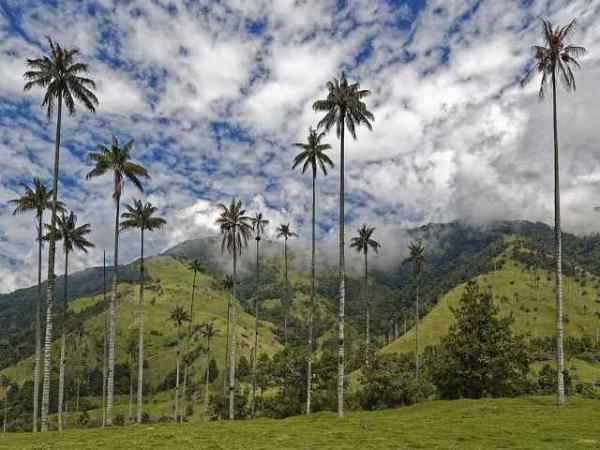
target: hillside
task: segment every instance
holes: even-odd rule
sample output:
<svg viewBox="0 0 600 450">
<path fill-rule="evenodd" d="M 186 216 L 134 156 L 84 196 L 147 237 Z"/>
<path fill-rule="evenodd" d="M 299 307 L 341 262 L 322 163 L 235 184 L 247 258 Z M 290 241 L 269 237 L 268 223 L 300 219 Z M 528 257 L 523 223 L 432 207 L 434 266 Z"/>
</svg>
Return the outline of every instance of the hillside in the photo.
<svg viewBox="0 0 600 450">
<path fill-rule="evenodd" d="M 145 353 L 147 366 L 146 377 L 151 391 L 155 391 L 175 367 L 176 351 L 176 328 L 169 318 L 170 312 L 175 305 L 180 305 L 189 310 L 191 295 L 192 273 L 182 262 L 167 256 L 150 258 L 146 263 L 151 280 L 145 292 Z M 204 274 L 198 274 L 193 321 L 197 324 L 213 322 L 219 333 L 212 343 L 212 355 L 216 360 L 222 374 L 226 335 L 227 295 L 213 278 Z M 97 311 L 82 321 L 81 326 L 83 332 L 82 347 L 86 349 L 87 367 L 97 367 L 101 357 L 103 326 L 103 295 L 99 294 L 77 298 L 69 304 L 70 311 L 85 317 L 85 312 L 91 310 Z M 127 364 L 126 346 L 128 337 L 137 330 L 136 322 L 138 295 L 137 285 L 122 282 L 119 286 L 117 337 L 117 363 Z M 250 356 L 253 336 L 254 317 L 246 313 L 238 305 L 237 324 L 237 337 L 238 355 Z M 262 322 L 259 331 L 261 338 L 260 345 L 263 352 L 272 353 L 280 347 L 270 322 Z M 31 358 L 27 358 L 1 372 L 10 378 L 22 382 L 31 378 Z M 200 380 L 206 364 L 202 353 L 197 351 L 193 366 L 192 376 Z M 201 341 L 193 343 L 193 348 L 198 349 L 205 343 Z M 54 351 L 58 350 L 57 342 Z"/>
<path fill-rule="evenodd" d="M 261 420 L 175 425 L 157 424 L 106 429 L 68 430 L 61 435 L 56 432 L 35 435 L 30 433 L 11 433 L 0 439 L 0 449 L 30 450 L 43 448 L 49 450 L 123 449 L 125 443 L 130 448 L 173 450 L 197 448 L 239 450 L 268 449 L 352 449 L 395 450 L 421 448 L 452 449 L 484 449 L 501 448 L 524 449 L 580 449 L 595 448 L 600 445 L 600 430 L 595 426 L 600 420 L 600 411 L 595 400 L 571 399 L 566 407 L 558 409 L 553 406 L 553 399 L 548 397 L 530 397 L 532 398 L 443 401 L 425 402 L 414 406 L 391 410 L 349 413 L 345 419 L 339 421 L 333 413 L 321 413 L 282 420 L 259 419 Z"/>
</svg>

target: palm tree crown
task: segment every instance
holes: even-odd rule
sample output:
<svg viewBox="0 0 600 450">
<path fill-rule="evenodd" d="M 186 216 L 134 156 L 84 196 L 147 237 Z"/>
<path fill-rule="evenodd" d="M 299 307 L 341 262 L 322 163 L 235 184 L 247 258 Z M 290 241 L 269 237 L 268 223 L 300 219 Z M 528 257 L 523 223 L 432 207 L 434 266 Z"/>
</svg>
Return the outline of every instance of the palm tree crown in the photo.
<svg viewBox="0 0 600 450">
<path fill-rule="evenodd" d="M 183 307 L 178 305 L 173 309 L 170 313 L 169 319 L 175 323 L 179 329 L 183 323 L 190 321 L 190 317 L 187 311 Z"/>
<path fill-rule="evenodd" d="M 135 199 L 132 205 L 125 205 L 126 211 L 122 213 L 121 230 L 136 229 L 152 231 L 161 228 L 166 224 L 166 220 L 160 217 L 153 216 L 158 209 L 149 202 L 143 204 L 141 200 Z"/>
<path fill-rule="evenodd" d="M 200 272 L 204 269 L 202 264 L 199 259 L 195 259 L 190 263 L 189 268 L 189 269 L 196 273 Z"/>
<path fill-rule="evenodd" d="M 370 131 L 372 128 L 371 122 L 375 120 L 373 114 L 367 109 L 366 104 L 362 99 L 370 95 L 370 90 L 361 90 L 358 82 L 351 84 L 348 83 L 344 71 L 339 79 L 335 78 L 327 83 L 328 94 L 326 99 L 317 100 L 313 104 L 313 109 L 318 112 L 325 112 L 325 115 L 318 124 L 318 129 L 323 128 L 328 132 L 335 124 L 337 136 L 341 136 L 342 128 L 345 124 L 352 137 L 356 140 L 356 127 L 363 123 Z"/>
<path fill-rule="evenodd" d="M 371 238 L 375 230 L 375 227 L 370 227 L 366 224 L 363 224 L 358 230 L 358 236 L 351 238 L 350 248 L 355 248 L 357 252 L 367 254 L 369 247 L 378 254 L 378 250 L 381 246 L 378 242 Z"/>
<path fill-rule="evenodd" d="M 246 215 L 246 210 L 242 208 L 241 200 L 237 200 L 233 198 L 229 207 L 223 204 L 217 205 L 221 209 L 221 213 L 216 222 L 223 236 L 221 250 L 223 253 L 226 248 L 229 253 L 235 253 L 241 255 L 242 247 L 247 246 L 247 242 L 252 232 L 251 217 Z"/>
<path fill-rule="evenodd" d="M 80 250 L 87 253 L 88 249 L 96 246 L 85 237 L 91 233 L 91 227 L 89 223 L 77 226 L 77 216 L 71 211 L 68 215 L 64 212 L 58 215 L 57 218 L 56 240 L 62 240 L 65 252 L 71 252 L 75 249 Z M 46 225 L 46 229 L 50 230 L 50 226 Z"/>
<path fill-rule="evenodd" d="M 144 167 L 130 160 L 130 153 L 135 141 L 131 140 L 120 148 L 117 138 L 113 136 L 111 146 L 107 147 L 103 145 L 99 145 L 96 152 L 90 153 L 89 158 L 96 163 L 95 167 L 86 175 L 86 179 L 91 179 L 95 177 L 103 175 L 111 169 L 114 174 L 113 199 L 118 200 L 121 196 L 123 192 L 125 178 L 129 179 L 139 190 L 143 192 L 143 187 L 139 177 L 150 178 L 150 176 Z"/>
<path fill-rule="evenodd" d="M 553 27 L 552 23 L 547 20 L 542 20 L 543 24 L 544 42 L 544 46 L 533 46 L 532 48 L 535 53 L 534 58 L 534 63 L 523 80 L 523 85 L 530 81 L 536 73 L 540 73 L 542 77 L 540 85 L 539 96 L 544 98 L 544 90 L 549 76 L 556 75 L 562 80 L 564 86 L 567 91 L 576 90 L 576 84 L 573 72 L 574 68 L 581 68 L 577 58 L 584 55 L 587 51 L 584 47 L 572 45 L 567 45 L 566 40 L 575 27 L 576 21 L 572 20 L 569 24 L 563 27 Z"/>
<path fill-rule="evenodd" d="M 260 240 L 265 231 L 266 226 L 269 224 L 269 220 L 263 218 L 262 212 L 257 212 L 254 217 L 251 218 L 252 229 L 254 232 L 256 240 Z"/>
<path fill-rule="evenodd" d="M 52 209 L 52 197 L 53 191 L 46 188 L 46 187 L 40 179 L 36 177 L 33 180 L 33 186 L 31 187 L 25 183 L 21 184 L 25 191 L 22 196 L 16 199 L 9 200 L 9 203 L 15 205 L 14 215 L 22 214 L 29 211 L 35 211 L 37 217 L 42 216 L 45 209 Z M 57 204 L 57 211 L 64 211 L 64 203 L 59 201 Z"/>
<path fill-rule="evenodd" d="M 289 223 L 285 224 L 280 224 L 280 225 L 276 230 L 278 239 L 282 237 L 286 240 L 292 237 L 295 237 L 299 235 L 293 231 L 292 231 L 291 227 Z"/>
<path fill-rule="evenodd" d="M 334 168 L 334 164 L 325 151 L 331 149 L 331 144 L 322 144 L 321 139 L 325 136 L 325 132 L 318 132 L 311 127 L 309 131 L 308 139 L 306 143 L 294 143 L 293 145 L 301 149 L 301 152 L 295 157 L 292 169 L 294 169 L 302 163 L 302 173 L 305 173 L 309 166 L 312 170 L 313 177 L 316 177 L 317 173 L 317 168 L 320 167 L 324 175 L 327 175 L 327 165 Z"/>
<path fill-rule="evenodd" d="M 55 101 L 62 98 L 71 116 L 75 113 L 75 100 L 83 103 L 88 110 L 95 112 L 95 108 L 98 104 L 98 99 L 92 91 L 96 88 L 95 82 L 87 77 L 79 76 L 88 72 L 88 65 L 75 60 L 80 51 L 76 49 L 65 49 L 48 37 L 50 48 L 50 55 L 41 58 L 27 59 L 27 65 L 29 69 L 23 76 L 27 81 L 23 89 L 27 91 L 34 87 L 40 87 L 47 90 L 41 106 L 46 108 L 47 116 L 52 117 Z"/>
<path fill-rule="evenodd" d="M 421 239 L 414 241 L 409 244 L 409 257 L 405 260 L 414 262 L 415 266 L 415 273 L 419 274 L 422 271 L 425 260 L 424 250 L 425 252 Z"/>
</svg>

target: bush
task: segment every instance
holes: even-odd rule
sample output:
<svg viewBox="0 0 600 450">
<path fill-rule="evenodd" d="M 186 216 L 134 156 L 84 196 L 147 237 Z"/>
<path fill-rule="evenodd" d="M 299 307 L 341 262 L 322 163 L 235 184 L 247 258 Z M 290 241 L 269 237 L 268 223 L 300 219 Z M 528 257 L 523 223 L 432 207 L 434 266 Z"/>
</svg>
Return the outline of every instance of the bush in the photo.
<svg viewBox="0 0 600 450">
<path fill-rule="evenodd" d="M 557 384 L 557 370 L 552 367 L 548 364 L 545 364 L 540 371 L 538 377 L 538 384 L 537 389 L 539 394 L 552 394 L 556 392 Z M 564 378 L 565 390 L 567 395 L 571 393 L 572 389 L 572 380 L 569 372 L 566 368 L 564 371 Z"/>
<path fill-rule="evenodd" d="M 83 427 L 87 427 L 90 422 L 90 418 L 88 413 L 86 412 L 88 411 L 85 411 L 81 413 L 77 419 L 77 422 L 78 426 Z"/>
<path fill-rule="evenodd" d="M 368 366 L 363 367 L 362 383 L 363 387 L 358 394 L 358 402 L 363 409 L 372 410 L 390 408 L 413 404 L 417 400 L 418 392 L 415 377 L 414 354 L 405 354 L 403 355 L 378 355 L 373 358 Z"/>
<path fill-rule="evenodd" d="M 115 417 L 114 424 L 117 426 L 124 426 L 125 424 L 125 419 L 124 415 L 120 414 L 119 414 Z"/>
</svg>

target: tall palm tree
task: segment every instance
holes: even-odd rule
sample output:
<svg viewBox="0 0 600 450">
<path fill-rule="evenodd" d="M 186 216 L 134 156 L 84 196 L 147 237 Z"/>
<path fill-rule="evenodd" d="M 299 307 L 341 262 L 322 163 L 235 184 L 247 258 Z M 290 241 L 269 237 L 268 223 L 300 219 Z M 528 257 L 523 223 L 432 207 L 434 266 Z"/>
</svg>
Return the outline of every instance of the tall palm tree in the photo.
<svg viewBox="0 0 600 450">
<path fill-rule="evenodd" d="M 298 236 L 291 228 L 289 223 L 285 224 L 282 224 L 276 229 L 277 237 L 284 239 L 284 277 L 285 289 L 284 312 L 284 345 L 287 345 L 287 322 L 288 310 L 290 306 L 290 291 L 288 275 L 288 267 L 287 246 L 287 242 L 289 238 Z"/>
<path fill-rule="evenodd" d="M 316 180 L 319 166 L 324 176 L 327 176 L 327 166 L 334 167 L 334 163 L 325 152 L 332 147 L 328 144 L 322 144 L 321 141 L 326 134 L 323 132 L 319 133 L 311 127 L 309 133 L 306 143 L 293 143 L 294 146 L 301 149 L 300 153 L 295 157 L 292 170 L 301 165 L 303 175 L 310 166 L 312 174 L 312 210 L 311 223 L 312 227 L 311 252 L 311 294 L 309 310 L 308 327 L 308 346 L 307 379 L 306 414 L 310 414 L 311 409 L 312 385 L 313 330 L 313 324 L 316 284 L 316 268 L 315 255 L 316 233 Z"/>
<path fill-rule="evenodd" d="M 237 282 L 237 259 L 242 253 L 242 249 L 247 246 L 247 242 L 252 232 L 251 217 L 245 215 L 247 211 L 242 208 L 242 202 L 233 198 L 229 206 L 222 204 L 217 205 L 222 212 L 216 221 L 222 235 L 221 253 L 224 253 L 226 249 L 232 256 L 233 264 L 232 280 L 233 284 L 232 289 L 232 295 L 229 300 L 230 322 L 228 343 L 229 365 L 229 416 L 230 420 L 234 419 L 235 364 L 235 306 L 232 300 L 236 298 Z"/>
<path fill-rule="evenodd" d="M 61 340 L 60 349 L 59 380 L 58 413 L 58 428 L 61 432 L 63 428 L 63 416 L 62 418 L 64 399 L 65 367 L 66 337 L 66 326 L 68 310 L 68 272 L 69 254 L 75 250 L 79 250 L 87 253 L 88 249 L 94 247 L 94 244 L 85 237 L 91 233 L 91 228 L 90 224 L 84 224 L 77 227 L 77 217 L 72 211 L 68 214 L 62 212 L 57 218 L 56 224 L 57 228 L 52 234 L 50 226 L 46 226 L 49 232 L 48 236 L 54 235 L 56 240 L 62 240 L 65 257 L 64 290 L 63 295 Z"/>
<path fill-rule="evenodd" d="M 143 410 L 143 372 L 144 350 L 144 253 L 144 231 L 152 232 L 166 226 L 166 220 L 160 217 L 156 217 L 157 208 L 148 202 L 144 204 L 141 200 L 134 200 L 132 205 L 125 205 L 126 210 L 121 216 L 121 230 L 140 229 L 140 248 L 141 252 L 140 263 L 139 311 L 138 314 L 139 325 L 138 348 L 138 367 L 137 402 L 137 406 L 136 419 L 137 423 L 141 423 Z"/>
<path fill-rule="evenodd" d="M 204 410 L 206 416 L 208 414 L 209 398 L 210 371 L 210 360 L 211 344 L 211 340 L 218 335 L 218 331 L 215 326 L 214 323 L 210 322 L 203 325 L 203 330 L 202 332 L 207 341 L 206 352 L 206 360 L 205 385 L 204 406 Z"/>
<path fill-rule="evenodd" d="M 544 46 L 534 46 L 534 63 L 521 83 L 526 84 L 537 73 L 542 74 L 539 93 L 540 98 L 544 98 L 544 90 L 549 77 L 551 78 L 553 97 L 554 176 L 555 186 L 554 199 L 555 205 L 555 220 L 556 290 L 556 334 L 557 346 L 556 354 L 558 371 L 557 372 L 557 402 L 559 406 L 564 404 L 565 400 L 564 373 L 563 327 L 562 276 L 562 245 L 560 203 L 559 155 L 558 138 L 557 109 L 557 78 L 561 79 L 567 91 L 576 91 L 576 84 L 573 71 L 581 66 L 576 58 L 583 56 L 587 52 L 583 46 L 567 45 L 567 39 L 575 27 L 575 19 L 563 27 L 554 27 L 550 21 L 542 19 Z"/>
<path fill-rule="evenodd" d="M 184 322 L 189 322 L 190 318 L 189 313 L 181 306 L 177 306 L 170 312 L 170 319 L 175 323 L 177 332 L 177 350 L 176 373 L 175 403 L 175 418 L 176 422 L 180 422 L 179 403 L 180 361 L 181 353 L 180 343 L 181 337 L 180 329 Z"/>
<path fill-rule="evenodd" d="M 51 230 L 55 230 L 57 213 L 59 166 L 59 160 L 61 132 L 62 109 L 63 101 L 69 114 L 74 116 L 76 101 L 82 103 L 86 109 L 94 113 L 99 101 L 92 91 L 96 88 L 94 81 L 84 76 L 88 71 L 88 65 L 78 61 L 79 51 L 75 49 L 65 49 L 48 37 L 50 53 L 41 57 L 27 60 L 28 71 L 24 72 L 25 84 L 23 90 L 27 91 L 35 87 L 43 88 L 45 92 L 41 105 L 45 109 L 49 120 L 52 116 L 57 102 L 57 114 L 52 191 Z M 53 322 L 52 318 L 55 295 L 55 238 L 52 233 L 49 238 L 48 263 L 47 302 L 47 311 L 46 330 L 44 344 L 44 368 L 42 394 L 41 421 L 41 431 L 48 431 L 48 412 L 50 396 L 51 353 L 52 345 L 52 332 Z"/>
<path fill-rule="evenodd" d="M 350 247 L 353 248 L 358 252 L 364 254 L 364 283 L 363 294 L 365 298 L 365 320 L 366 330 L 365 353 L 365 363 L 369 364 L 370 336 L 370 302 L 368 294 L 368 251 L 370 247 L 376 254 L 381 246 L 379 243 L 372 238 L 375 228 L 371 227 L 364 223 L 358 230 L 358 235 L 352 238 L 351 241 Z"/>
<path fill-rule="evenodd" d="M 22 185 L 25 191 L 21 197 L 9 201 L 9 203 L 15 205 L 14 215 L 20 214 L 31 211 L 35 212 L 36 225 L 37 231 L 38 255 L 38 273 L 37 296 L 35 304 L 35 348 L 33 380 L 34 384 L 33 407 L 33 418 L 32 420 L 33 432 L 38 432 L 39 391 L 41 362 L 41 313 L 42 291 L 42 255 L 43 241 L 42 237 L 43 225 L 43 215 L 45 210 L 53 208 L 51 199 L 53 196 L 52 190 L 48 190 L 39 178 L 34 178 L 32 188 L 24 183 Z M 61 212 L 64 210 L 64 204 L 58 201 L 57 210 Z"/>
<path fill-rule="evenodd" d="M 415 361 L 416 367 L 415 372 L 415 376 L 417 387 L 419 387 L 419 374 L 420 370 L 419 349 L 419 316 L 420 312 L 419 308 L 420 280 L 422 271 L 424 266 L 425 258 L 424 254 L 425 250 L 421 240 L 417 240 L 409 243 L 409 256 L 405 261 L 414 263 L 416 279 L 415 323 Z"/>
<path fill-rule="evenodd" d="M 344 347 L 345 293 L 344 226 L 345 219 L 344 208 L 344 147 L 345 129 L 347 128 L 351 136 L 356 140 L 356 128 L 362 124 L 371 130 L 374 116 L 367 108 L 366 104 L 363 100 L 371 93 L 367 90 L 361 90 L 358 82 L 349 84 L 343 71 L 340 79 L 335 78 L 327 83 L 328 94 L 326 98 L 318 100 L 313 103 L 313 109 L 317 112 L 324 112 L 325 114 L 318 124 L 318 128 L 324 128 L 328 133 L 335 125 L 336 133 L 340 140 L 340 180 L 339 241 L 339 279 L 338 341 L 338 417 L 344 417 L 344 380 L 345 362 Z"/>
<path fill-rule="evenodd" d="M 251 417 L 254 418 L 256 411 L 256 374 L 257 364 L 258 342 L 259 310 L 260 275 L 259 245 L 263 234 L 264 234 L 266 226 L 269 224 L 269 220 L 263 218 L 262 212 L 257 212 L 253 218 L 251 219 L 252 229 L 254 231 L 256 243 L 256 283 L 254 303 L 255 315 L 255 335 L 252 365 L 252 392 Z"/>
<path fill-rule="evenodd" d="M 142 166 L 130 160 L 130 155 L 133 144 L 133 139 L 121 147 L 116 137 L 113 136 L 111 146 L 98 145 L 97 152 L 91 152 L 89 156 L 96 166 L 86 175 L 86 179 L 91 179 L 112 172 L 113 176 L 113 190 L 112 197 L 115 204 L 114 252 L 113 263 L 113 274 L 111 298 L 109 308 L 109 331 L 108 354 L 107 396 L 106 407 L 106 425 L 112 426 L 112 412 L 114 397 L 115 344 L 116 336 L 116 304 L 118 277 L 118 259 L 120 200 L 124 190 L 125 179 L 130 180 L 137 189 L 143 192 L 141 177 L 150 178 L 147 170 Z"/>
</svg>

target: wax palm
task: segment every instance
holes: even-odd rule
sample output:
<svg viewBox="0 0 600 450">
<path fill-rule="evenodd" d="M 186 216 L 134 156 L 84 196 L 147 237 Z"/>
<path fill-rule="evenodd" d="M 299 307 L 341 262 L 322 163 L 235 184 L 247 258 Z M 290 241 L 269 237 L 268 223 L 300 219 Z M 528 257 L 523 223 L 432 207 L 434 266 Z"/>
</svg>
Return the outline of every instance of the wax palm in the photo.
<svg viewBox="0 0 600 450">
<path fill-rule="evenodd" d="M 42 250 L 43 244 L 42 240 L 43 222 L 44 211 L 48 209 L 52 210 L 52 202 L 53 194 L 52 190 L 48 190 L 39 178 L 34 178 L 32 188 L 23 182 L 24 193 L 21 197 L 9 201 L 9 204 L 13 204 L 15 207 L 13 215 L 26 213 L 31 211 L 35 213 L 37 233 L 38 257 L 38 271 L 37 298 L 35 302 L 35 347 L 33 381 L 34 383 L 33 408 L 33 431 L 37 432 L 39 404 L 39 391 L 41 364 L 41 318 L 42 284 Z M 57 211 L 64 211 L 64 206 L 62 202 L 58 202 L 57 207 Z"/>
<path fill-rule="evenodd" d="M 344 410 L 344 356 L 345 282 L 344 237 L 344 224 L 345 220 L 344 207 L 344 150 L 345 129 L 347 128 L 353 138 L 356 139 L 356 128 L 362 124 L 371 130 L 374 116 L 367 108 L 366 104 L 363 100 L 371 93 L 367 90 L 362 90 L 359 83 L 349 84 L 343 72 L 340 79 L 335 78 L 327 83 L 328 94 L 325 99 L 318 100 L 313 103 L 313 109 L 317 112 L 326 112 L 318 124 L 318 128 L 323 128 L 328 131 L 335 126 L 336 133 L 340 140 L 340 201 L 339 224 L 339 276 L 340 280 L 338 322 L 338 416 L 343 418 Z"/>
<path fill-rule="evenodd" d="M 140 229 L 140 249 L 141 253 L 140 262 L 139 312 L 138 313 L 139 326 L 138 345 L 138 361 L 144 361 L 144 273 L 144 231 L 152 232 L 166 226 L 166 220 L 160 217 L 155 216 L 157 208 L 148 202 L 144 204 L 141 200 L 134 200 L 133 204 L 129 205 L 125 205 L 126 210 L 121 216 L 122 220 L 120 226 L 122 231 L 136 229 Z M 143 364 L 138 364 L 137 405 L 136 419 L 137 423 L 142 423 L 143 405 Z"/>
<path fill-rule="evenodd" d="M 254 233 L 256 242 L 256 283 L 254 303 L 255 315 L 255 338 L 252 362 L 252 392 L 251 417 L 255 418 L 256 408 L 256 373 L 257 365 L 258 343 L 259 308 L 260 276 L 260 269 L 259 248 L 261 239 L 266 227 L 269 223 L 269 220 L 264 219 L 262 212 L 257 212 L 254 217 L 251 218 L 252 229 Z"/>
<path fill-rule="evenodd" d="M 62 311 L 62 323 L 60 351 L 59 376 L 58 415 L 58 425 L 59 431 L 62 431 L 63 425 L 63 414 L 64 396 L 66 344 L 66 326 L 68 306 L 68 278 L 69 254 L 75 250 L 79 250 L 87 253 L 88 249 L 94 247 L 94 244 L 89 241 L 86 236 L 91 233 L 91 228 L 90 224 L 84 224 L 77 227 L 77 216 L 71 211 L 68 215 L 63 211 L 57 218 L 56 224 L 57 228 L 54 234 L 51 232 L 51 226 L 47 225 L 46 227 L 49 232 L 47 238 L 54 235 L 56 240 L 62 240 L 65 257 L 64 292 Z"/>
<path fill-rule="evenodd" d="M 319 167 L 325 177 L 327 174 L 327 166 L 334 168 L 334 164 L 325 152 L 332 147 L 328 144 L 320 143 L 325 135 L 324 131 L 320 133 L 311 127 L 309 133 L 306 143 L 294 143 L 293 145 L 301 150 L 299 154 L 295 156 L 292 170 L 300 166 L 303 174 L 310 168 L 312 176 L 312 208 L 311 223 L 312 227 L 311 250 L 311 294 L 309 311 L 308 338 L 307 384 L 307 394 L 306 413 L 309 414 L 311 410 L 312 388 L 311 390 L 312 378 L 313 332 L 313 324 L 314 308 L 316 288 L 316 262 L 315 258 L 316 236 L 316 180 Z"/>
<path fill-rule="evenodd" d="M 364 255 L 364 283 L 363 294 L 365 297 L 365 318 L 366 330 L 365 363 L 369 364 L 370 338 L 370 302 L 368 296 L 368 252 L 371 248 L 376 254 L 381 246 L 379 243 L 372 238 L 375 228 L 371 227 L 364 223 L 358 230 L 358 235 L 351 239 L 350 247 L 355 249 L 358 252 Z"/>
<path fill-rule="evenodd" d="M 45 108 L 49 120 L 52 116 L 57 102 L 57 119 L 55 139 L 53 178 L 52 189 L 51 227 L 53 231 L 56 225 L 57 208 L 53 205 L 58 205 L 59 154 L 60 150 L 62 111 L 63 101 L 70 116 L 76 113 L 76 102 L 82 103 L 85 108 L 93 112 L 98 104 L 98 100 L 93 92 L 95 85 L 94 81 L 83 76 L 88 72 L 88 65 L 78 61 L 79 53 L 78 49 L 66 49 L 48 37 L 50 53 L 39 58 L 27 59 L 27 66 L 29 70 L 24 73 L 25 83 L 23 90 L 27 91 L 33 88 L 42 88 L 45 92 L 41 105 Z M 41 418 L 41 431 L 48 431 L 48 412 L 50 397 L 50 386 L 52 335 L 53 323 L 52 319 L 55 296 L 55 237 L 51 235 L 49 239 L 48 261 L 47 310 L 46 330 L 44 342 L 44 367 Z M 33 429 L 36 431 L 36 422 Z"/>
<path fill-rule="evenodd" d="M 550 21 L 543 20 L 543 32 L 544 46 L 534 46 L 534 63 L 522 82 L 523 85 L 532 79 L 535 74 L 541 74 L 541 78 L 539 94 L 540 98 L 544 98 L 544 90 L 549 77 L 551 78 L 553 97 L 554 164 L 555 198 L 555 244 L 556 266 L 556 329 L 557 349 L 556 354 L 558 371 L 557 372 L 557 405 L 563 405 L 565 401 L 564 372 L 564 358 L 563 339 L 564 335 L 563 322 L 562 275 L 562 241 L 561 230 L 560 197 L 559 158 L 557 112 L 557 77 L 561 79 L 566 91 L 576 91 L 576 83 L 573 71 L 581 66 L 576 58 L 583 56 L 587 52 L 583 46 L 567 45 L 567 39 L 575 27 L 575 19 L 563 27 L 554 27 Z"/>
<path fill-rule="evenodd" d="M 176 306 L 170 313 L 169 319 L 175 323 L 177 335 L 177 348 L 176 371 L 175 405 L 175 419 L 178 423 L 181 417 L 179 413 L 179 395 L 180 373 L 180 365 L 181 351 L 180 347 L 181 333 L 181 328 L 184 323 L 191 320 L 188 312 L 181 306 Z"/>
<path fill-rule="evenodd" d="M 288 309 L 290 305 L 290 290 L 288 276 L 288 266 L 287 247 L 287 243 L 288 239 L 299 236 L 291 229 L 290 223 L 285 224 L 281 224 L 276 230 L 276 234 L 277 238 L 284 238 L 284 275 L 285 293 L 283 305 L 284 307 L 284 345 L 287 345 L 287 319 Z"/>
<path fill-rule="evenodd" d="M 243 248 L 247 246 L 247 242 L 252 233 L 251 217 L 245 215 L 246 211 L 242 207 L 241 201 L 234 198 L 230 203 L 229 207 L 223 204 L 218 205 L 221 212 L 216 221 L 222 235 L 221 253 L 224 253 L 226 249 L 232 256 L 233 263 L 231 295 L 228 303 L 228 343 L 229 365 L 229 415 L 230 421 L 234 419 L 235 363 L 235 307 L 232 299 L 236 297 L 237 277 L 237 257 L 241 255 Z"/>
<path fill-rule="evenodd" d="M 416 279 L 416 291 L 415 314 L 415 365 L 416 363 L 415 377 L 418 388 L 419 384 L 420 361 L 419 356 L 419 317 L 420 313 L 419 308 L 420 280 L 422 271 L 424 266 L 425 258 L 424 254 L 425 250 L 421 240 L 417 240 L 409 243 L 409 257 L 404 261 L 414 263 Z"/>
<path fill-rule="evenodd" d="M 218 335 L 218 330 L 215 326 L 213 322 L 208 322 L 210 323 L 205 323 L 202 327 L 202 333 L 206 340 L 206 361 L 205 384 L 204 407 L 205 416 L 208 414 L 209 400 L 210 369 L 210 361 L 211 343 L 212 339 Z"/>
<path fill-rule="evenodd" d="M 118 259 L 120 200 L 124 190 L 125 179 L 129 181 L 142 192 L 143 188 L 140 178 L 149 178 L 149 174 L 144 167 L 132 161 L 130 153 L 133 146 L 133 140 L 121 147 L 116 137 L 112 136 L 112 146 L 99 145 L 96 152 L 91 152 L 89 156 L 96 166 L 86 175 L 86 179 L 91 179 L 112 172 L 113 176 L 113 188 L 112 197 L 115 204 L 114 253 L 112 288 L 111 298 L 109 308 L 109 331 L 108 364 L 106 419 L 106 425 L 112 425 L 112 412 L 114 397 L 115 344 L 116 334 L 116 303 L 118 276 Z"/>
</svg>

